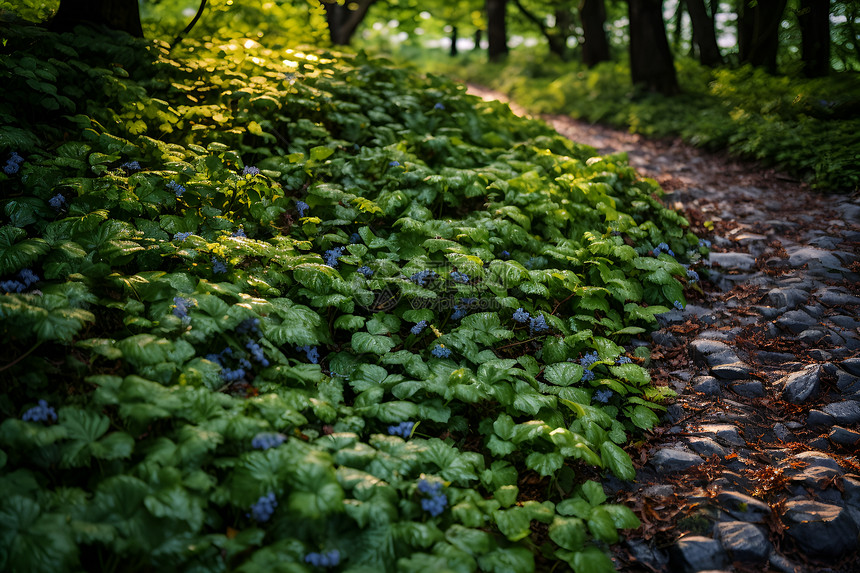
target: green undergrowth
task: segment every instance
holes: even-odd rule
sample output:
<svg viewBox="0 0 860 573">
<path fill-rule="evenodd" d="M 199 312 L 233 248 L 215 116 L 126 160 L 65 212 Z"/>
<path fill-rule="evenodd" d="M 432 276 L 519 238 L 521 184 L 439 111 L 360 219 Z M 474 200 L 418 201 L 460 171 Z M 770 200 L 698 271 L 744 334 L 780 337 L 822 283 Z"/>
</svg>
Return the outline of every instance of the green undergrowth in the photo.
<svg viewBox="0 0 860 573">
<path fill-rule="evenodd" d="M 599 476 L 635 477 L 625 446 L 632 433 L 655 426 L 671 390 L 651 384 L 645 354 L 629 345 L 631 337 L 654 327 L 655 315 L 685 304 L 684 288 L 696 288 L 692 269 L 705 251 L 681 215 L 660 205 L 656 183 L 638 178 L 622 157 L 596 157 L 593 149 L 567 141 L 539 123 L 514 117 L 504 105 L 484 103 L 442 77 L 422 77 L 365 57 L 310 51 L 269 51 L 250 39 L 208 43 L 171 58 L 159 46 L 86 32 L 57 36 L 34 27 L 12 27 L 0 59 L 4 96 L 0 104 L 0 213 L 0 414 L 0 569 L 7 571 L 313 571 L 532 571 L 560 564 L 581 573 L 613 570 L 605 549 L 639 521 L 628 508 L 606 502 Z"/>
<path fill-rule="evenodd" d="M 675 62 L 682 94 L 668 98 L 653 94 L 637 94 L 631 83 L 628 63 L 605 62 L 590 70 L 578 63 L 558 63 L 527 53 L 512 55 L 508 64 L 489 65 L 473 57 L 464 62 L 437 60 L 424 63 L 437 72 L 446 73 L 499 90 L 533 113 L 561 113 L 580 119 L 627 128 L 632 132 L 658 137 L 680 136 L 694 145 L 713 150 L 726 149 L 739 156 L 778 166 L 809 181 L 813 187 L 830 192 L 850 192 L 860 187 L 860 83 L 855 71 L 812 80 L 775 76 L 751 67 L 709 69 L 690 59 L 681 59 Z"/>
</svg>

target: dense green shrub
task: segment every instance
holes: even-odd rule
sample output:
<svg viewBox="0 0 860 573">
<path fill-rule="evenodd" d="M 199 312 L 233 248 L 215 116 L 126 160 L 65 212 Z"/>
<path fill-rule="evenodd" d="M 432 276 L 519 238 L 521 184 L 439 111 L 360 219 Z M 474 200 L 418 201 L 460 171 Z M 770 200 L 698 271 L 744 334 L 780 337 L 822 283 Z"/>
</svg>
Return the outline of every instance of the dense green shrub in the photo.
<svg viewBox="0 0 860 573">
<path fill-rule="evenodd" d="M 538 60 L 533 54 L 516 54 L 507 65 L 489 65 L 475 60 L 465 66 L 435 59 L 430 65 L 436 72 L 445 72 L 498 89 L 534 113 L 562 113 L 590 121 L 628 128 L 633 132 L 655 137 L 680 136 L 696 145 L 712 149 L 727 149 L 738 155 L 782 167 L 809 180 L 814 187 L 829 191 L 851 191 L 860 187 L 860 144 L 856 135 L 860 127 L 860 83 L 854 71 L 811 80 L 772 75 L 753 67 L 709 69 L 689 59 L 680 59 L 676 65 L 683 94 L 669 98 L 653 94 L 636 93 L 631 83 L 627 63 L 607 62 L 589 70 L 578 64 Z"/>
<path fill-rule="evenodd" d="M 336 562 L 342 571 L 533 571 L 537 559 L 566 561 L 580 573 L 613 569 L 602 548 L 639 522 L 628 508 L 608 503 L 599 484 L 586 478 L 604 470 L 630 480 L 634 468 L 623 448 L 629 432 L 653 426 L 670 390 L 652 385 L 641 354 L 624 345 L 671 305 L 681 306 L 701 249 L 680 214 L 660 206 L 656 183 L 639 179 L 621 157 L 599 157 L 537 123 L 516 118 L 503 105 L 482 103 L 448 80 L 414 75 L 363 56 L 265 49 L 250 38 L 208 43 L 171 58 L 156 46 L 85 31 L 58 36 L 33 27 L 6 28 L 0 75 L 6 90 L 0 104 L 0 187 L 0 374 L 3 386 L 0 406 L 0 569 L 11 571 L 307 571 Z M 532 533 L 532 520 L 548 524 L 548 537 Z"/>
</svg>

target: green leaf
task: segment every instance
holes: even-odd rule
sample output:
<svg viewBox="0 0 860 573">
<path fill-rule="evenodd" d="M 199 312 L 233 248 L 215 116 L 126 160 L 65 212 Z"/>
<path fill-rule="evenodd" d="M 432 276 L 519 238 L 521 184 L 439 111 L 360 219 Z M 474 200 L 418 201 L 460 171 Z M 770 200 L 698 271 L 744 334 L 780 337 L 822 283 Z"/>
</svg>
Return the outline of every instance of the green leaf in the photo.
<svg viewBox="0 0 860 573">
<path fill-rule="evenodd" d="M 607 498 L 604 492 L 602 485 L 592 480 L 588 480 L 582 484 L 581 488 L 583 493 L 588 501 L 592 506 L 596 506 L 605 502 Z"/>
<path fill-rule="evenodd" d="M 546 454 L 537 452 L 533 452 L 526 457 L 526 466 L 536 471 L 543 476 L 548 476 L 553 474 L 563 466 L 564 460 L 563 456 L 557 453 L 551 452 Z"/>
<path fill-rule="evenodd" d="M 659 424 L 659 419 L 651 409 L 642 405 L 636 405 L 631 416 L 631 420 L 636 426 L 646 430 L 648 430 Z"/>
<path fill-rule="evenodd" d="M 609 514 L 612 519 L 614 524 L 617 529 L 633 529 L 638 528 L 641 524 L 641 522 L 632 510 L 626 506 L 614 504 L 608 504 L 601 507 Z"/>
<path fill-rule="evenodd" d="M 628 454 L 618 446 L 610 441 L 604 441 L 600 446 L 601 458 L 605 466 L 611 470 L 618 478 L 626 480 L 631 480 L 635 478 L 636 473 L 631 460 Z"/>
<path fill-rule="evenodd" d="M 582 377 L 584 370 L 582 366 L 578 364 L 565 362 L 548 365 L 544 371 L 544 378 L 549 382 L 558 386 L 569 386 L 574 383 L 579 381 Z"/>
<path fill-rule="evenodd" d="M 589 530 L 594 537 L 610 544 L 617 543 L 619 536 L 611 516 L 604 508 L 598 506 L 593 508 L 587 520 Z"/>
<path fill-rule="evenodd" d="M 355 332 L 352 337 L 352 346 L 353 350 L 359 353 L 369 353 L 383 355 L 392 350 L 395 344 L 391 338 L 379 335 L 373 335 L 366 332 Z"/>
<path fill-rule="evenodd" d="M 562 548 L 570 550 L 576 551 L 581 549 L 585 540 L 586 532 L 585 525 L 582 519 L 556 516 L 549 528 L 548 532 L 550 539 Z"/>
</svg>

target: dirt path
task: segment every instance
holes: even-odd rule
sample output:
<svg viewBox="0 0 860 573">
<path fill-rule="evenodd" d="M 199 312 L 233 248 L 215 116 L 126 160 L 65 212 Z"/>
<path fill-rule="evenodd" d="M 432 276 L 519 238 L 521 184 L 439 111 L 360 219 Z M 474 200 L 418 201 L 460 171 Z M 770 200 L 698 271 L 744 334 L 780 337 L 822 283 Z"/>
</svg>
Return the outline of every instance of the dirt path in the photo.
<svg viewBox="0 0 860 573">
<path fill-rule="evenodd" d="M 679 394 L 660 427 L 649 433 L 642 445 L 629 450 L 639 468 L 635 483 L 608 482 L 607 490 L 636 511 L 644 525 L 612 550 L 620 571 L 674 572 L 725 571 L 750 572 L 860 572 L 860 334 L 860 201 L 856 198 L 811 193 L 803 184 L 785 175 L 719 154 L 710 154 L 676 141 L 658 141 L 561 116 L 541 117 L 561 134 L 596 148 L 602 154 L 624 151 L 639 172 L 658 181 L 667 192 L 664 203 L 684 211 L 696 232 L 713 242 L 708 278 L 702 278 L 703 293 L 683 310 L 662 315 L 661 329 L 639 344 L 651 346 L 654 381 L 672 386 Z M 470 85 L 470 92 L 487 99 L 502 99 L 499 94 Z M 713 222 L 712 232 L 705 229 L 705 221 Z"/>
</svg>

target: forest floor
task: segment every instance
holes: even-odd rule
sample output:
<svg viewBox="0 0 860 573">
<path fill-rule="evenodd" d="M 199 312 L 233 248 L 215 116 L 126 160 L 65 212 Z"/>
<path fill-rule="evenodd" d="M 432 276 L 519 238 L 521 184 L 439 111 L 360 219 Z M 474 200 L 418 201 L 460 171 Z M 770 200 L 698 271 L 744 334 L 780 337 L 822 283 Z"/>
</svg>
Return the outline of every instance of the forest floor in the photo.
<svg viewBox="0 0 860 573">
<path fill-rule="evenodd" d="M 709 276 L 702 279 L 703 294 L 689 299 L 686 309 L 661 315 L 661 328 L 647 340 L 633 342 L 650 346 L 654 382 L 669 385 L 679 393 L 661 424 L 629 449 L 638 468 L 635 482 L 610 481 L 605 485 L 615 499 L 632 507 L 644 524 L 612 549 L 616 567 L 623 572 L 860 572 L 860 280 L 860 197 L 813 192 L 796 179 L 756 164 L 697 149 L 678 140 L 652 140 L 620 130 L 554 115 L 541 118 L 571 140 L 595 147 L 601 155 L 623 151 L 640 174 L 657 180 L 666 192 L 664 204 L 684 211 L 695 233 L 712 241 Z M 501 94 L 471 85 L 468 91 L 485 99 L 507 100 Z M 512 104 L 515 113 L 528 114 Z"/>
</svg>

